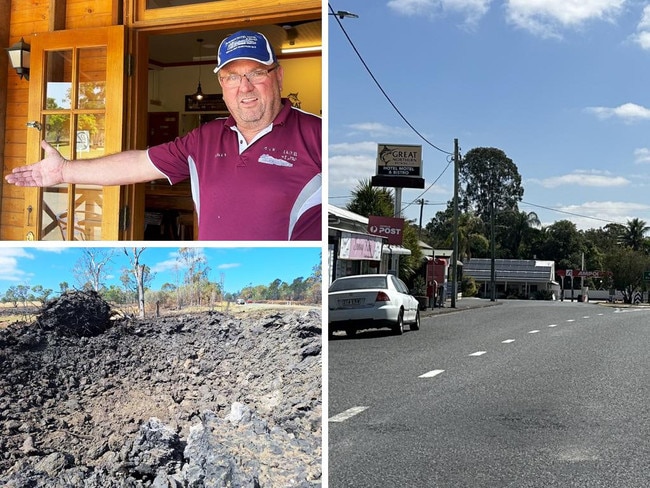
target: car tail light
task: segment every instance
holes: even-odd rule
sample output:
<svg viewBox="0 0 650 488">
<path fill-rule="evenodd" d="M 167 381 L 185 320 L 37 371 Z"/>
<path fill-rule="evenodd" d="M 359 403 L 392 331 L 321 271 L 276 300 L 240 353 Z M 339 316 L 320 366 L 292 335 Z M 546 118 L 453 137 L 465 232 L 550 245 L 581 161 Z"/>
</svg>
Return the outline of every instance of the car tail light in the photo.
<svg viewBox="0 0 650 488">
<path fill-rule="evenodd" d="M 389 295 L 382 291 L 379 291 L 376 297 L 376 299 L 375 301 L 379 302 L 386 301 L 390 301 L 390 299 Z"/>
</svg>

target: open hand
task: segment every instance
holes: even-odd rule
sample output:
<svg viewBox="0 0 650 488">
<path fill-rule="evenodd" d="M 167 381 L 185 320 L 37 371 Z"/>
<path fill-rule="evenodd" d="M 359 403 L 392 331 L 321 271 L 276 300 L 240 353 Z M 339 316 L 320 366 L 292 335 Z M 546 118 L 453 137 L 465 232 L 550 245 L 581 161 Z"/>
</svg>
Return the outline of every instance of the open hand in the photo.
<svg viewBox="0 0 650 488">
<path fill-rule="evenodd" d="M 63 173 L 63 167 L 70 162 L 63 158 L 59 152 L 44 140 L 40 142 L 46 156 L 40 161 L 33 164 L 16 168 L 9 174 L 5 176 L 6 181 L 17 186 L 34 187 L 49 187 L 64 182 Z"/>
</svg>

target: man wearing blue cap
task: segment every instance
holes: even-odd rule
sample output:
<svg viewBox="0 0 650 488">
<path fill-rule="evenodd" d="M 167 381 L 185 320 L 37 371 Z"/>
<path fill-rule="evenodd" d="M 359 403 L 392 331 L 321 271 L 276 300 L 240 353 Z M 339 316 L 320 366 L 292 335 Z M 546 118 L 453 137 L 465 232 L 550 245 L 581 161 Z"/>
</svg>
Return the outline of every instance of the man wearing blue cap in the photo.
<svg viewBox="0 0 650 488">
<path fill-rule="evenodd" d="M 199 217 L 199 240 L 321 240 L 321 154 L 322 126 L 320 118 L 292 107 L 288 100 L 281 98 L 283 71 L 269 42 L 262 34 L 250 31 L 239 31 L 223 40 L 219 47 L 215 69 L 231 116 L 211 121 L 173 141 L 143 150 L 128 151 L 90 160 L 68 161 L 46 142 L 41 142 L 46 156 L 41 162 L 16 169 L 6 177 L 8 182 L 21 186 L 53 186 L 60 183 L 118 185 L 149 181 L 165 177 L 172 184 L 190 178 L 196 211 Z"/>
</svg>

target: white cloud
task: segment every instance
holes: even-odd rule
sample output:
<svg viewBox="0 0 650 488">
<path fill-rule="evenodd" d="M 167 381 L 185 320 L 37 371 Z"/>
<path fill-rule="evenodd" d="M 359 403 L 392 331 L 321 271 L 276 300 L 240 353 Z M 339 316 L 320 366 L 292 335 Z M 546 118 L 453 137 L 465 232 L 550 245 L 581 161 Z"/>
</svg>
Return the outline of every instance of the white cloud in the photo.
<svg viewBox="0 0 650 488">
<path fill-rule="evenodd" d="M 633 41 L 637 43 L 642 49 L 646 50 L 650 50 L 650 4 L 644 8 L 642 16 L 637 27 L 637 33 L 632 36 Z"/>
<path fill-rule="evenodd" d="M 626 103 L 616 107 L 588 107 L 585 111 L 595 114 L 599 119 L 618 118 L 629 123 L 644 120 L 650 120 L 650 109 L 634 103 Z"/>
<path fill-rule="evenodd" d="M 614 21 L 627 0 L 507 0 L 506 5 L 506 16 L 508 21 L 518 27 L 527 30 L 536 35 L 546 38 L 561 38 L 560 30 L 570 28 L 579 28 L 587 22 L 593 20 Z"/>
<path fill-rule="evenodd" d="M 640 218 L 647 221 L 642 215 L 650 213 L 650 205 L 629 202 L 611 201 L 590 201 L 578 204 L 560 206 L 554 207 L 559 210 L 577 215 L 576 216 L 566 217 L 577 225 L 578 228 L 583 230 L 597 228 L 604 226 L 608 222 L 615 222 L 625 225 L 627 221 L 636 218 Z M 584 218 L 577 216 L 578 215 L 584 216 Z M 546 223 L 543 225 L 550 225 Z"/>
<path fill-rule="evenodd" d="M 391 0 L 387 2 L 388 7 L 400 14 L 408 16 L 424 16 L 433 17 L 450 13 L 454 14 L 457 13 L 464 16 L 464 23 L 468 25 L 476 24 L 488 11 L 492 0 Z"/>
<path fill-rule="evenodd" d="M 374 154 L 345 154 L 347 155 L 330 156 L 328 163 L 329 177 L 329 195 L 335 197 L 348 197 L 353 189 L 358 185 L 359 181 L 371 178 L 376 173 L 376 159 Z M 336 200 L 330 203 L 336 204 Z"/>
<path fill-rule="evenodd" d="M 7 281 L 17 283 L 21 283 L 29 280 L 33 275 L 24 271 L 20 268 L 19 259 L 21 258 L 34 259 L 34 255 L 21 248 L 0 248 L 0 281 Z"/>
<path fill-rule="evenodd" d="M 341 155 L 350 154 L 376 154 L 378 143 L 373 141 L 361 141 L 363 142 L 347 143 L 338 143 L 329 145 L 329 154 Z"/>
<path fill-rule="evenodd" d="M 217 266 L 217 269 L 223 270 L 236 268 L 241 266 L 241 263 L 224 263 L 226 264 L 221 264 Z"/>
<path fill-rule="evenodd" d="M 618 187 L 630 184 L 629 180 L 621 176 L 612 175 L 611 173 L 599 171 L 575 171 L 575 172 L 563 175 L 547 178 L 540 180 L 530 180 L 536 182 L 547 188 L 556 188 L 561 186 L 588 187 Z"/>
<path fill-rule="evenodd" d="M 180 269 L 182 273 L 183 264 L 179 259 L 180 253 L 177 251 L 173 251 L 169 253 L 169 258 L 154 264 L 151 268 L 152 272 L 158 273 L 159 272 L 163 272 L 172 271 Z M 196 247 L 198 248 L 192 248 L 198 257 L 202 257 L 205 258 L 205 249 Z"/>
<path fill-rule="evenodd" d="M 397 135 L 410 133 L 408 130 L 402 127 L 396 127 L 376 122 L 361 122 L 363 123 L 351 124 L 346 127 L 352 130 L 348 135 L 356 135 L 363 134 L 366 136 L 373 138 L 380 138 L 388 136 L 394 137 Z"/>
<path fill-rule="evenodd" d="M 645 164 L 650 163 L 650 148 L 637 148 L 639 149 L 635 149 L 634 153 L 635 159 L 635 163 L 640 164 Z"/>
</svg>

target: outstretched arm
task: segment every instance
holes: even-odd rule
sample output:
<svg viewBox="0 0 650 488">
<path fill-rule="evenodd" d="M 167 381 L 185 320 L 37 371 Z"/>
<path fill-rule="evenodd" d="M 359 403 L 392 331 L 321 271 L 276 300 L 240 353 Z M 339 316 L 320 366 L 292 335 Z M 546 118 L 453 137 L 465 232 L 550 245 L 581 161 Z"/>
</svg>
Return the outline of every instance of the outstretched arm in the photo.
<svg viewBox="0 0 650 488">
<path fill-rule="evenodd" d="M 145 150 L 135 150 L 118 153 L 94 159 L 69 161 L 62 157 L 58 151 L 46 142 L 42 141 L 41 146 L 44 150 L 44 158 L 40 161 L 31 165 L 16 168 L 9 174 L 5 178 L 7 182 L 19 186 L 30 186 L 45 187 L 54 186 L 61 183 L 78 184 L 93 184 L 105 186 L 130 184 L 158 179 L 165 177 L 149 160 Z"/>
</svg>

